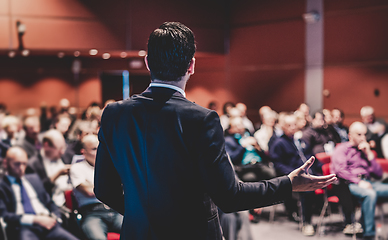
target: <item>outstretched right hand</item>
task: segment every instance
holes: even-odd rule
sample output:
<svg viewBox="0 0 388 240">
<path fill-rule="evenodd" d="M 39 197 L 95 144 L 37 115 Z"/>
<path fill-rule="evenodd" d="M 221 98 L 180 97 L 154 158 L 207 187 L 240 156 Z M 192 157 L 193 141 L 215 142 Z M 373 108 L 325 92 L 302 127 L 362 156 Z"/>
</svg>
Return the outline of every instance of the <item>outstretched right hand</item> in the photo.
<svg viewBox="0 0 388 240">
<path fill-rule="evenodd" d="M 308 170 L 313 164 L 315 159 L 316 158 L 312 157 L 307 161 L 300 167 L 291 172 L 288 176 L 290 178 L 292 185 L 292 190 L 295 192 L 299 192 L 314 191 L 314 190 L 323 188 L 335 182 L 337 179 L 335 174 L 333 174 L 322 176 L 316 176 L 308 174 Z"/>
</svg>

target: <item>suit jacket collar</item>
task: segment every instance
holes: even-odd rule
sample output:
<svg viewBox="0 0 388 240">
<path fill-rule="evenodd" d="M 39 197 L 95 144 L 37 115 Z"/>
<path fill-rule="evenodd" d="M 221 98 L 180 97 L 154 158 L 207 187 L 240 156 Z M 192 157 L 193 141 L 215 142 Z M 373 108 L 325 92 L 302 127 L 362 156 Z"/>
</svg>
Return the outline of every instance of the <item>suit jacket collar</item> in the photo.
<svg viewBox="0 0 388 240">
<path fill-rule="evenodd" d="M 186 93 L 185 93 L 184 89 L 181 88 L 177 86 L 165 83 L 159 83 L 151 82 L 149 86 L 152 87 L 158 87 L 167 88 L 175 90 L 179 92 L 185 97 L 186 97 Z"/>
</svg>

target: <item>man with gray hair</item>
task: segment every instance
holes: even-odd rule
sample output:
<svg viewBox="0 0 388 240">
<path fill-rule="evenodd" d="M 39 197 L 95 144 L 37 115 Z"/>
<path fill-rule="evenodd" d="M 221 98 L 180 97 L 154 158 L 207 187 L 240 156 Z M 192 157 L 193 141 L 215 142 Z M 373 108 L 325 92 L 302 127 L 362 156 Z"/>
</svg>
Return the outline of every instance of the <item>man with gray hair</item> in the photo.
<svg viewBox="0 0 388 240">
<path fill-rule="evenodd" d="M 387 132 L 388 129 L 387 124 L 384 120 L 385 119 L 376 119 L 375 115 L 374 108 L 370 106 L 365 106 L 361 108 L 360 113 L 363 123 L 366 125 L 367 129 L 366 137 L 367 141 L 370 143 L 372 149 L 376 151 L 378 157 L 380 158 L 384 158 L 382 151 L 381 142 L 381 140 Z"/>
<path fill-rule="evenodd" d="M 52 196 L 53 200 L 59 207 L 63 206 L 65 202 L 64 191 L 72 189 L 69 179 L 68 172 L 69 174 L 70 165 L 63 162 L 62 157 L 65 151 L 66 147 L 65 139 L 60 131 L 53 129 L 46 132 L 43 136 L 43 143 L 41 151 L 35 156 L 30 159 L 27 169 L 27 173 L 37 173 L 42 180 L 44 184 L 46 191 Z"/>
</svg>

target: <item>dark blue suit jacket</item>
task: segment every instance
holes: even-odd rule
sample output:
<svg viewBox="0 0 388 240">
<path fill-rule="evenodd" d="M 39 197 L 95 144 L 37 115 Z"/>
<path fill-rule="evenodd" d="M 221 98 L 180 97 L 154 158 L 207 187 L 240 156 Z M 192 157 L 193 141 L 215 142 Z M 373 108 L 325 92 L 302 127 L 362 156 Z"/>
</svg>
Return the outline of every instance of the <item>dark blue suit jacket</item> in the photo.
<svg viewBox="0 0 388 240">
<path fill-rule="evenodd" d="M 6 226 L 14 228 L 20 226 L 20 219 L 23 215 L 16 215 L 16 201 L 14 193 L 11 184 L 5 175 L 0 183 L 0 216 L 4 218 L 4 220 L 8 225 Z M 25 177 L 30 183 L 35 190 L 40 201 L 50 212 L 55 214 L 57 216 L 61 216 L 57 206 L 53 202 L 43 186 L 42 182 L 37 174 L 26 174 Z"/>
<path fill-rule="evenodd" d="M 297 148 L 294 143 L 294 140 L 283 134 L 282 136 L 277 138 L 269 148 L 269 153 L 275 168 L 277 175 L 283 175 L 288 174 L 294 170 L 294 169 L 299 167 L 303 165 L 303 161 L 300 156 Z M 310 168 L 314 174 L 322 174 L 322 169 L 321 171 L 322 164 L 316 160 L 311 168 Z M 307 144 L 301 141 L 301 143 L 304 147 L 302 151 L 307 161 L 312 155 Z"/>
<path fill-rule="evenodd" d="M 288 176 L 258 183 L 244 183 L 236 179 L 234 170 L 225 151 L 223 131 L 217 113 L 199 106 L 189 101 L 178 92 L 169 88 L 151 87 L 140 95 L 133 96 L 129 99 L 108 105 L 104 111 L 99 134 L 99 143 L 95 169 L 95 191 L 96 197 L 125 216 L 120 239 L 222 239 L 216 204 L 225 212 L 244 210 L 273 204 L 291 196 L 292 187 Z"/>
</svg>

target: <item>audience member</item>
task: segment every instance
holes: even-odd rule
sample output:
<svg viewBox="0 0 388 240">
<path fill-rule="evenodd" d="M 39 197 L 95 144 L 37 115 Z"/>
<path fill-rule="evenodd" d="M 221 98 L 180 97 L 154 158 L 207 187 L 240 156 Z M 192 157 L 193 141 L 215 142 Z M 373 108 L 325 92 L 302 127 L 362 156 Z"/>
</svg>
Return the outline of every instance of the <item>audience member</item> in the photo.
<svg viewBox="0 0 388 240">
<path fill-rule="evenodd" d="M 86 135 L 82 140 L 82 152 L 84 159 L 72 165 L 70 171 L 70 176 L 72 184 L 74 188 L 74 194 L 78 204 L 79 209 L 78 210 L 82 216 L 81 227 L 82 230 L 87 239 L 93 240 L 106 239 L 108 231 L 120 232 L 123 218 L 123 216 L 102 203 L 95 197 L 93 189 L 94 187 L 94 167 L 97 149 L 99 141 L 96 135 Z"/>
<path fill-rule="evenodd" d="M 276 172 L 278 176 L 289 174 L 296 166 L 300 166 L 312 156 L 305 144 L 299 140 L 294 139 L 294 135 L 298 129 L 296 125 L 296 116 L 292 114 L 284 115 L 284 121 L 282 125 L 284 134 L 280 137 L 276 139 L 270 147 L 270 156 L 274 165 Z M 311 223 L 311 219 L 313 211 L 313 207 L 315 200 L 315 193 L 313 192 L 300 193 L 303 212 L 303 219 L 304 225 L 301 232 L 305 235 L 310 236 L 315 234 L 314 228 Z M 286 209 L 288 212 L 289 218 L 294 218 L 295 212 L 297 212 L 296 201 L 291 199 L 285 202 Z M 322 164 L 318 161 L 315 161 L 313 165 L 310 169 L 311 173 L 316 174 L 322 174 L 321 168 Z"/>
<path fill-rule="evenodd" d="M 38 153 L 42 146 L 41 139 L 39 139 L 40 130 L 40 121 L 38 117 L 36 116 L 29 116 L 31 117 L 27 117 L 24 121 L 24 126 L 25 136 L 24 138 L 19 140 L 16 145 L 20 146 L 22 148 L 27 152 L 28 158 L 30 158 Z"/>
<path fill-rule="evenodd" d="M 240 111 L 242 120 L 243 120 L 244 127 L 252 134 L 256 131 L 255 130 L 252 122 L 248 119 L 246 114 L 247 108 L 245 104 L 243 103 L 237 103 L 236 106 L 236 108 Z"/>
<path fill-rule="evenodd" d="M 383 158 L 383 155 L 381 145 L 381 140 L 383 136 L 387 133 L 388 128 L 386 122 L 382 119 L 376 119 L 373 107 L 369 106 L 365 106 L 360 110 L 360 114 L 363 122 L 366 126 L 367 128 L 367 132 L 366 136 L 367 140 L 370 144 L 372 149 L 376 151 L 377 155 L 379 158 Z"/>
<path fill-rule="evenodd" d="M 349 129 L 349 142 L 337 146 L 332 156 L 332 162 L 331 169 L 333 173 L 337 174 L 338 178 L 343 180 L 348 183 L 350 193 L 354 196 L 361 202 L 362 218 L 362 223 L 364 231 L 364 237 L 367 239 L 374 239 L 376 234 L 374 217 L 375 215 L 375 208 L 377 199 L 381 197 L 388 198 L 388 185 L 377 181 L 371 181 L 371 178 L 381 179 L 383 173 L 382 169 L 376 161 L 374 153 L 372 152 L 369 144 L 366 140 L 367 127 L 362 122 L 354 122 Z"/>
<path fill-rule="evenodd" d="M 213 110 L 217 112 L 218 108 L 218 103 L 215 101 L 211 101 L 210 103 L 209 101 L 208 108 L 208 109 Z"/>
<path fill-rule="evenodd" d="M 0 183 L 0 213 L 7 225 L 7 234 L 8 239 L 18 239 L 22 240 L 27 239 L 72 239 L 78 239 L 62 228 L 60 224 L 61 220 L 58 216 L 60 214 L 57 207 L 46 192 L 40 179 L 36 174 L 25 174 L 28 159 L 25 151 L 19 147 L 12 147 L 7 152 L 6 158 L 7 174 Z"/>
<path fill-rule="evenodd" d="M 18 139 L 18 134 L 20 125 L 20 121 L 17 117 L 10 115 L 3 117 L 1 128 L 4 130 L 4 133 L 2 141 L 7 144 L 11 146 L 17 143 Z"/>
<path fill-rule="evenodd" d="M 275 129 L 275 125 L 278 116 L 276 112 L 271 110 L 272 111 L 265 112 L 263 116 L 263 122 L 260 127 L 260 129 L 255 132 L 254 135 L 261 149 L 267 154 L 268 154 L 268 145 L 269 141 L 274 133 Z"/>
<path fill-rule="evenodd" d="M 249 132 L 245 128 L 242 121 L 241 117 L 235 117 L 230 120 L 230 126 L 226 132 L 225 141 L 225 147 L 226 151 L 229 155 L 232 162 L 236 167 L 238 167 L 237 171 L 238 177 L 242 180 L 247 182 L 251 182 L 269 179 L 275 177 L 275 172 L 273 168 L 270 164 L 266 156 L 259 146 L 255 138 L 251 136 Z"/>
<path fill-rule="evenodd" d="M 310 115 L 310 109 L 309 105 L 305 103 L 301 103 L 297 109 L 297 111 L 299 111 L 303 113 L 304 113 L 305 119 L 307 123 L 307 125 L 310 125 L 312 121 L 312 117 Z"/>
<path fill-rule="evenodd" d="M 85 120 L 78 120 L 74 125 L 74 129 L 73 133 L 76 137 L 67 144 L 67 147 L 64 154 L 62 158 L 63 158 L 64 162 L 73 163 L 77 162 L 78 159 L 84 159 L 81 152 L 82 146 L 82 138 L 87 135 L 90 134 L 96 134 L 96 130 L 93 125 L 92 122 Z"/>
<path fill-rule="evenodd" d="M 336 138 L 333 136 L 333 132 L 329 132 L 325 126 L 325 121 L 323 113 L 318 111 L 314 114 L 312 119 L 311 126 L 307 127 L 303 132 L 302 140 L 306 143 L 311 150 L 314 155 L 318 153 L 324 152 L 331 153 L 335 146 L 336 142 L 339 138 L 338 133 Z"/>
<path fill-rule="evenodd" d="M 223 115 L 220 116 L 220 122 L 223 129 L 224 130 L 226 130 L 229 126 L 230 110 L 234 108 L 235 108 L 235 104 L 231 102 L 226 102 L 223 106 Z"/>
<path fill-rule="evenodd" d="M 70 127 L 72 122 L 70 118 L 67 114 L 63 114 L 65 115 L 58 115 L 56 119 L 54 124 L 54 128 L 60 132 L 64 137 L 67 142 L 68 138 L 68 135 Z"/>
<path fill-rule="evenodd" d="M 349 141 L 348 136 L 348 127 L 344 125 L 343 126 L 344 117 L 345 117 L 344 113 L 341 109 L 337 108 L 335 108 L 331 111 L 333 126 L 334 128 L 340 137 L 341 138 L 341 142 L 345 142 Z"/>
<path fill-rule="evenodd" d="M 66 146 L 65 140 L 62 134 L 57 130 L 53 129 L 46 132 L 43 136 L 42 144 L 42 148 L 40 152 L 36 155 L 32 157 L 29 161 L 27 169 L 27 173 L 37 173 L 41 179 L 47 192 L 48 192 L 57 206 L 63 208 L 65 201 L 64 191 L 72 189 L 72 187 L 69 181 L 69 177 L 68 175 L 70 167 L 69 163 L 64 163 L 61 157 L 64 153 Z"/>
</svg>

